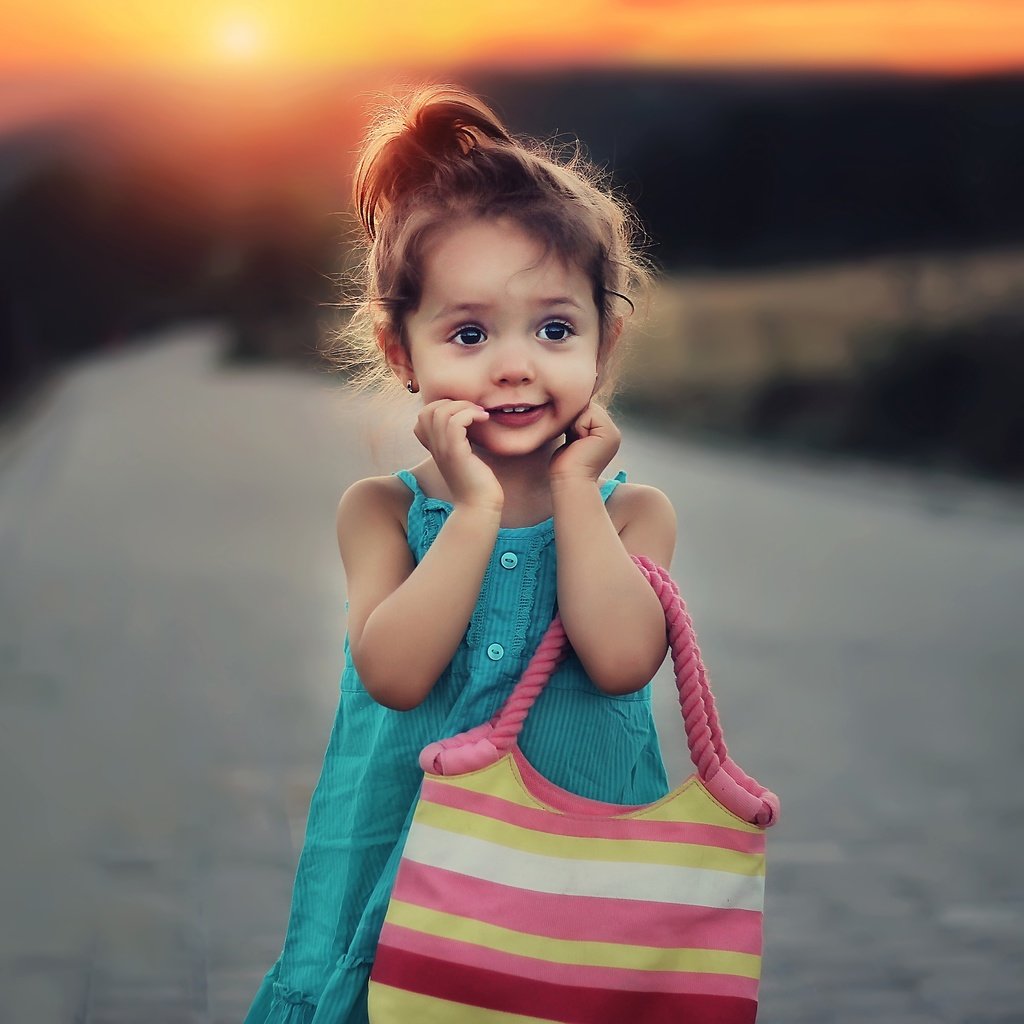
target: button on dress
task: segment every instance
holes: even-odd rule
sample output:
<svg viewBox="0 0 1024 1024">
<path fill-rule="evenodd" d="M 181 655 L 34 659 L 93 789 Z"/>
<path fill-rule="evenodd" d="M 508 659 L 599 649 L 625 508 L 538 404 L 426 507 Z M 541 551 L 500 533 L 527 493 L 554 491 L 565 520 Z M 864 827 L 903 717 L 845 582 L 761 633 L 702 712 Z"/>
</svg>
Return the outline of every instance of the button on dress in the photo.
<svg viewBox="0 0 1024 1024">
<path fill-rule="evenodd" d="M 550 518 L 531 527 L 500 528 L 468 629 L 447 669 L 422 704 L 408 711 L 395 711 L 375 702 L 364 688 L 353 665 L 346 634 L 338 708 L 318 782 L 311 799 L 304 842 L 295 877 L 290 916 L 281 954 L 262 980 L 244 1024 L 367 1024 L 367 980 L 422 777 L 417 758 L 424 745 L 487 722 L 512 690 L 557 609 L 554 521 Z M 590 681 L 577 658 L 571 654 L 558 666 L 527 719 L 519 743 L 525 755 L 544 776 L 572 793 L 609 803 L 642 804 L 660 800 L 669 788 L 652 716 L 649 685 L 627 696 L 604 695 Z M 395 473 L 413 492 L 406 535 L 418 564 L 452 511 L 452 504 L 425 495 L 411 471 Z M 604 501 L 626 477 L 622 472 L 601 486 Z"/>
</svg>

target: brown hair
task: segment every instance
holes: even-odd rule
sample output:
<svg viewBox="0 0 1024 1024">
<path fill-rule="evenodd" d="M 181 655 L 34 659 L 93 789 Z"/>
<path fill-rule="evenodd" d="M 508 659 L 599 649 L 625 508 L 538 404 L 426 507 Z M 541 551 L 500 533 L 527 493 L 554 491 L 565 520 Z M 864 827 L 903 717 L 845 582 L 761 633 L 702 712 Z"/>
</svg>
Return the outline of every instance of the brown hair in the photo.
<svg viewBox="0 0 1024 1024">
<path fill-rule="evenodd" d="M 635 310 L 630 294 L 646 296 L 652 273 L 635 240 L 643 235 L 631 207 L 607 186 L 597 168 L 582 156 L 578 142 L 565 160 L 558 159 L 553 146 L 513 138 L 496 114 L 482 101 L 453 85 L 421 88 L 397 109 L 384 110 L 369 129 L 355 172 L 353 198 L 367 252 L 359 271 L 359 294 L 351 320 L 335 339 L 343 367 L 360 369 L 355 380 L 364 385 L 387 382 L 391 375 L 380 354 L 381 334 L 405 342 L 404 315 L 417 308 L 422 292 L 424 243 L 440 225 L 471 217 L 509 217 L 561 258 L 580 267 L 592 282 L 603 347 L 620 299 Z M 614 365 L 606 350 L 599 396 L 607 400 L 615 383 Z"/>
</svg>

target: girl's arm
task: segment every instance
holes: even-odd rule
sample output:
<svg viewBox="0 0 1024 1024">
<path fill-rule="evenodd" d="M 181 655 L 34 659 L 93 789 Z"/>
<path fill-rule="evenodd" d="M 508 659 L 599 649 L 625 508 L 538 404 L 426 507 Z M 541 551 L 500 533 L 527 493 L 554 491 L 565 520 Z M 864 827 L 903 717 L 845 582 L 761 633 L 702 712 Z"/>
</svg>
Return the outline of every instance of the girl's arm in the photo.
<svg viewBox="0 0 1024 1024">
<path fill-rule="evenodd" d="M 422 703 L 453 657 L 471 618 L 500 524 L 504 497 L 492 473 L 471 453 L 465 432 L 470 423 L 482 417 L 476 405 L 446 402 L 424 407 L 417 426 L 417 437 L 431 450 L 452 491 L 454 509 L 421 562 L 416 565 L 407 540 L 405 524 L 407 501 L 392 478 L 368 478 L 349 487 L 339 503 L 337 521 L 339 548 L 346 572 L 349 606 L 348 632 L 351 657 L 364 687 L 377 702 L 397 710 L 408 710 Z"/>
<path fill-rule="evenodd" d="M 656 594 L 629 556 L 640 554 L 667 568 L 673 556 L 676 538 L 676 516 L 669 500 L 654 487 L 630 487 L 623 512 L 624 525 L 617 531 L 601 498 L 598 476 L 619 446 L 619 433 L 605 411 L 593 404 L 575 424 L 574 439 L 552 463 L 551 483 L 555 522 L 559 613 L 572 646 L 595 686 L 610 694 L 626 694 L 640 689 L 655 675 L 668 649 L 664 611 Z"/>
</svg>

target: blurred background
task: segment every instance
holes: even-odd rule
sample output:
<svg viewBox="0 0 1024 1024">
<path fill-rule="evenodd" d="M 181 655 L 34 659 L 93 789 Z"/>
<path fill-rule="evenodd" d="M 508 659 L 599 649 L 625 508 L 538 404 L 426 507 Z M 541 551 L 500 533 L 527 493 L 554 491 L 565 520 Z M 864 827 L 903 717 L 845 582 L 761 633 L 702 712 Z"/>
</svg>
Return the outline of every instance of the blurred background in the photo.
<svg viewBox="0 0 1024 1024">
<path fill-rule="evenodd" d="M 577 136 L 638 207 L 664 275 L 640 358 L 632 360 L 627 404 L 681 432 L 702 432 L 929 465 L 1018 481 L 1024 468 L 1024 413 L 1015 388 L 1022 362 L 1024 109 L 1024 9 L 1013 3 L 738 2 L 694 5 L 578 0 L 552 12 L 539 3 L 502 7 L 399 3 L 384 24 L 361 5 L 203 2 L 167 9 L 145 4 L 131 18 L 115 3 L 50 2 L 5 14 L 0 72 L 0 400 L 15 404 L 60 362 L 91 350 L 115 347 L 172 322 L 201 319 L 225 325 L 234 357 L 316 361 L 318 338 L 338 322 L 332 278 L 344 264 L 350 234 L 349 171 L 375 96 L 419 81 L 452 80 L 482 92 L 519 132 L 543 138 Z"/>
<path fill-rule="evenodd" d="M 1023 1021 L 1024 895 L 1017 852 L 1024 842 L 1022 715 L 1024 532 L 1024 7 L 1015 0 L 526 0 L 512 4 L 291 0 L 0 1 L 0 832 L 0 1024 L 222 1024 L 240 1020 L 283 942 L 308 805 L 337 707 L 346 593 L 333 527 L 338 497 L 353 479 L 415 463 L 423 453 L 385 405 L 349 391 L 320 354 L 341 321 L 339 278 L 351 265 L 350 171 L 369 115 L 381 98 L 425 82 L 456 82 L 482 94 L 519 134 L 581 143 L 640 212 L 661 277 L 616 400 L 626 439 L 614 465 L 668 493 L 681 520 L 674 572 L 689 603 L 737 760 L 783 797 L 782 823 L 770 836 L 766 959 L 759 1019 L 767 1024 L 1006 1024 Z M 675 782 L 688 772 L 670 677 L 656 685 L 657 721 Z M 288 1021 L 310 1024 L 315 1006 L 292 993 Z"/>
</svg>

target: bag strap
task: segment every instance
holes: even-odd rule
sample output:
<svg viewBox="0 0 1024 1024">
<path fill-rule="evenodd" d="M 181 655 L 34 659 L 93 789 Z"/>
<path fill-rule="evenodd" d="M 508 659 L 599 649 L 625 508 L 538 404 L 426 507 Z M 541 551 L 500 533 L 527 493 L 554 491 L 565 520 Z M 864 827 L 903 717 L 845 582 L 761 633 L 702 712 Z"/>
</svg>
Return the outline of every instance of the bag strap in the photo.
<svg viewBox="0 0 1024 1024">
<path fill-rule="evenodd" d="M 715 798 L 738 817 L 764 828 L 774 824 L 779 814 L 779 798 L 742 771 L 729 755 L 693 626 L 678 588 L 667 571 L 646 557 L 633 555 L 632 559 L 658 595 L 664 609 L 681 710 L 691 759 L 703 784 Z M 560 617 L 556 615 L 521 677 L 499 712 L 488 723 L 426 747 L 420 755 L 421 768 L 432 774 L 451 775 L 485 767 L 504 755 L 515 744 L 527 716 L 558 663 L 566 656 L 570 647 Z"/>
</svg>

